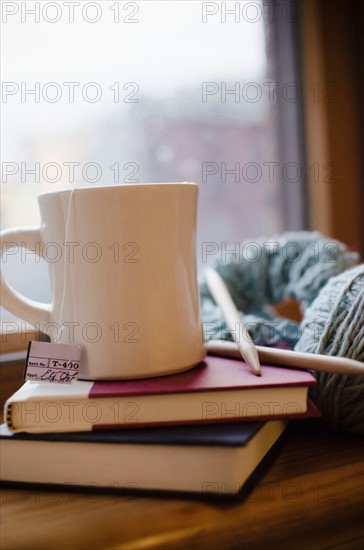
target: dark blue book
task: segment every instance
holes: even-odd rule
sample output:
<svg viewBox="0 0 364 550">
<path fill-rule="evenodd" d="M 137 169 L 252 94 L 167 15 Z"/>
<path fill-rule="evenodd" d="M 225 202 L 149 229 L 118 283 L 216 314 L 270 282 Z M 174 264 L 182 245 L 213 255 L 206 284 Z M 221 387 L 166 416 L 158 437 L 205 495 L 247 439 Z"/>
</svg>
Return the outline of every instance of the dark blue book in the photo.
<svg viewBox="0 0 364 550">
<path fill-rule="evenodd" d="M 286 421 L 275 420 L 267 422 L 220 424 L 145 428 L 133 430 L 112 430 L 104 431 L 42 434 L 10 433 L 5 424 L 1 426 L 0 438 L 1 482 L 6 485 L 68 489 L 114 491 L 168 491 L 212 495 L 232 496 L 237 494 L 286 428 Z"/>
</svg>

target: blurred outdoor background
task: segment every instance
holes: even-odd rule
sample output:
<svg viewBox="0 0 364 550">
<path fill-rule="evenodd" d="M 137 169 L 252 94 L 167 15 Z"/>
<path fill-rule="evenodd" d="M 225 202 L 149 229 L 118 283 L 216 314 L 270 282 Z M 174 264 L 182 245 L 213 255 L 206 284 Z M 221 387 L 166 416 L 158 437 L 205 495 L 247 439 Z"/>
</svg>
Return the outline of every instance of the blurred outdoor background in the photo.
<svg viewBox="0 0 364 550">
<path fill-rule="evenodd" d="M 279 25 L 268 16 L 266 2 L 254 1 L 244 17 L 225 14 L 225 22 L 218 2 L 182 1 L 152 1 L 133 2 L 96 2 L 82 14 L 83 1 L 75 11 L 73 23 L 63 2 L 58 2 L 61 12 L 51 7 L 36 20 L 36 15 L 21 13 L 20 3 L 33 10 L 35 2 L 11 2 L 19 7 L 18 13 L 8 15 L 3 27 L 2 46 L 2 79 L 6 86 L 2 101 L 2 176 L 1 228 L 39 225 L 37 195 L 44 191 L 83 186 L 172 181 L 196 181 L 200 186 L 197 249 L 198 264 L 202 267 L 202 242 L 233 243 L 304 226 L 303 174 L 297 175 L 299 128 L 295 126 L 301 102 L 282 98 L 282 85 L 293 79 L 287 45 L 293 38 L 292 17 L 281 18 Z M 37 263 L 27 253 L 26 266 L 21 265 L 20 255 L 8 258 L 2 267 L 8 281 L 27 296 L 48 302 L 50 294 L 45 262 Z M 282 108 L 292 110 L 287 119 L 294 121 L 289 129 L 282 129 Z M 290 148 L 291 174 L 285 163 L 284 139 Z M 226 2 L 226 7 L 243 6 L 247 2 Z"/>
</svg>

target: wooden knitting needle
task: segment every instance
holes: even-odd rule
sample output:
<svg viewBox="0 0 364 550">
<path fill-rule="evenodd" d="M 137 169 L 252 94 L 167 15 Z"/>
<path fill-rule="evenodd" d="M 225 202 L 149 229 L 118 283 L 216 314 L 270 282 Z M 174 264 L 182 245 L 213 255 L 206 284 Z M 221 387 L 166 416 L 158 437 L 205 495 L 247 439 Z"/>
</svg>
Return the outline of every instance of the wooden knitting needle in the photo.
<svg viewBox="0 0 364 550">
<path fill-rule="evenodd" d="M 260 376 L 261 372 L 259 358 L 256 348 L 233 301 L 227 288 L 224 282 L 215 269 L 211 268 L 207 268 L 205 272 L 207 284 L 211 294 L 223 313 L 226 323 L 237 345 L 237 349 L 256 375 Z"/>
<path fill-rule="evenodd" d="M 302 368 L 315 371 L 341 374 L 346 375 L 364 375 L 364 364 L 359 361 L 346 358 L 309 353 L 299 352 L 289 350 L 260 346 L 256 346 L 259 357 L 262 362 L 288 368 Z M 215 340 L 211 340 L 205 343 L 208 354 L 237 358 L 241 357 L 240 351 L 234 342 Z"/>
</svg>

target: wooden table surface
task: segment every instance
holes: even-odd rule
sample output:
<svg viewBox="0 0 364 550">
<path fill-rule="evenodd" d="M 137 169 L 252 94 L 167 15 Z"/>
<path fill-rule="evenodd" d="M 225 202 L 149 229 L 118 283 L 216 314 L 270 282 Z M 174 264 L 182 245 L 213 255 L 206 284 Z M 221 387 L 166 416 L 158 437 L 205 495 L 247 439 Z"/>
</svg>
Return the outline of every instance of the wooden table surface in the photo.
<svg viewBox="0 0 364 550">
<path fill-rule="evenodd" d="M 189 499 L 146 497 L 138 495 L 101 495 L 81 493 L 70 493 L 3 488 L 1 498 L 1 549 L 91 549 L 95 548 L 112 549 L 223 549 L 242 548 L 246 549 L 281 548 L 283 544 L 286 549 L 362 549 L 364 544 L 364 446 L 362 438 L 346 434 L 336 434 L 322 428 L 317 421 L 291 423 L 287 435 L 268 469 L 243 501 L 201 501 Z"/>
</svg>

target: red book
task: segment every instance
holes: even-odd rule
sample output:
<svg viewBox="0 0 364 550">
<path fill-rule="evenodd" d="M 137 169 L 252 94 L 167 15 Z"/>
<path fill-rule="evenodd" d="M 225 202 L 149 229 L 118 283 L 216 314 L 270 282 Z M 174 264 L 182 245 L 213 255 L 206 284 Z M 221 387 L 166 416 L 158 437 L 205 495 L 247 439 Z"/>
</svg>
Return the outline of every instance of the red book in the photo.
<svg viewBox="0 0 364 550">
<path fill-rule="evenodd" d="M 235 359 L 207 356 L 203 363 L 186 372 L 169 376 L 138 380 L 112 381 L 78 381 L 67 385 L 48 383 L 27 382 L 5 403 L 5 416 L 8 426 L 12 431 L 37 433 L 52 432 L 87 431 L 95 429 L 142 427 L 150 425 L 195 424 L 255 420 L 270 420 L 280 418 L 298 418 L 318 415 L 317 411 L 307 398 L 309 386 L 315 384 L 315 378 L 307 371 L 262 365 L 262 377 L 257 377 L 245 363 Z"/>
</svg>

